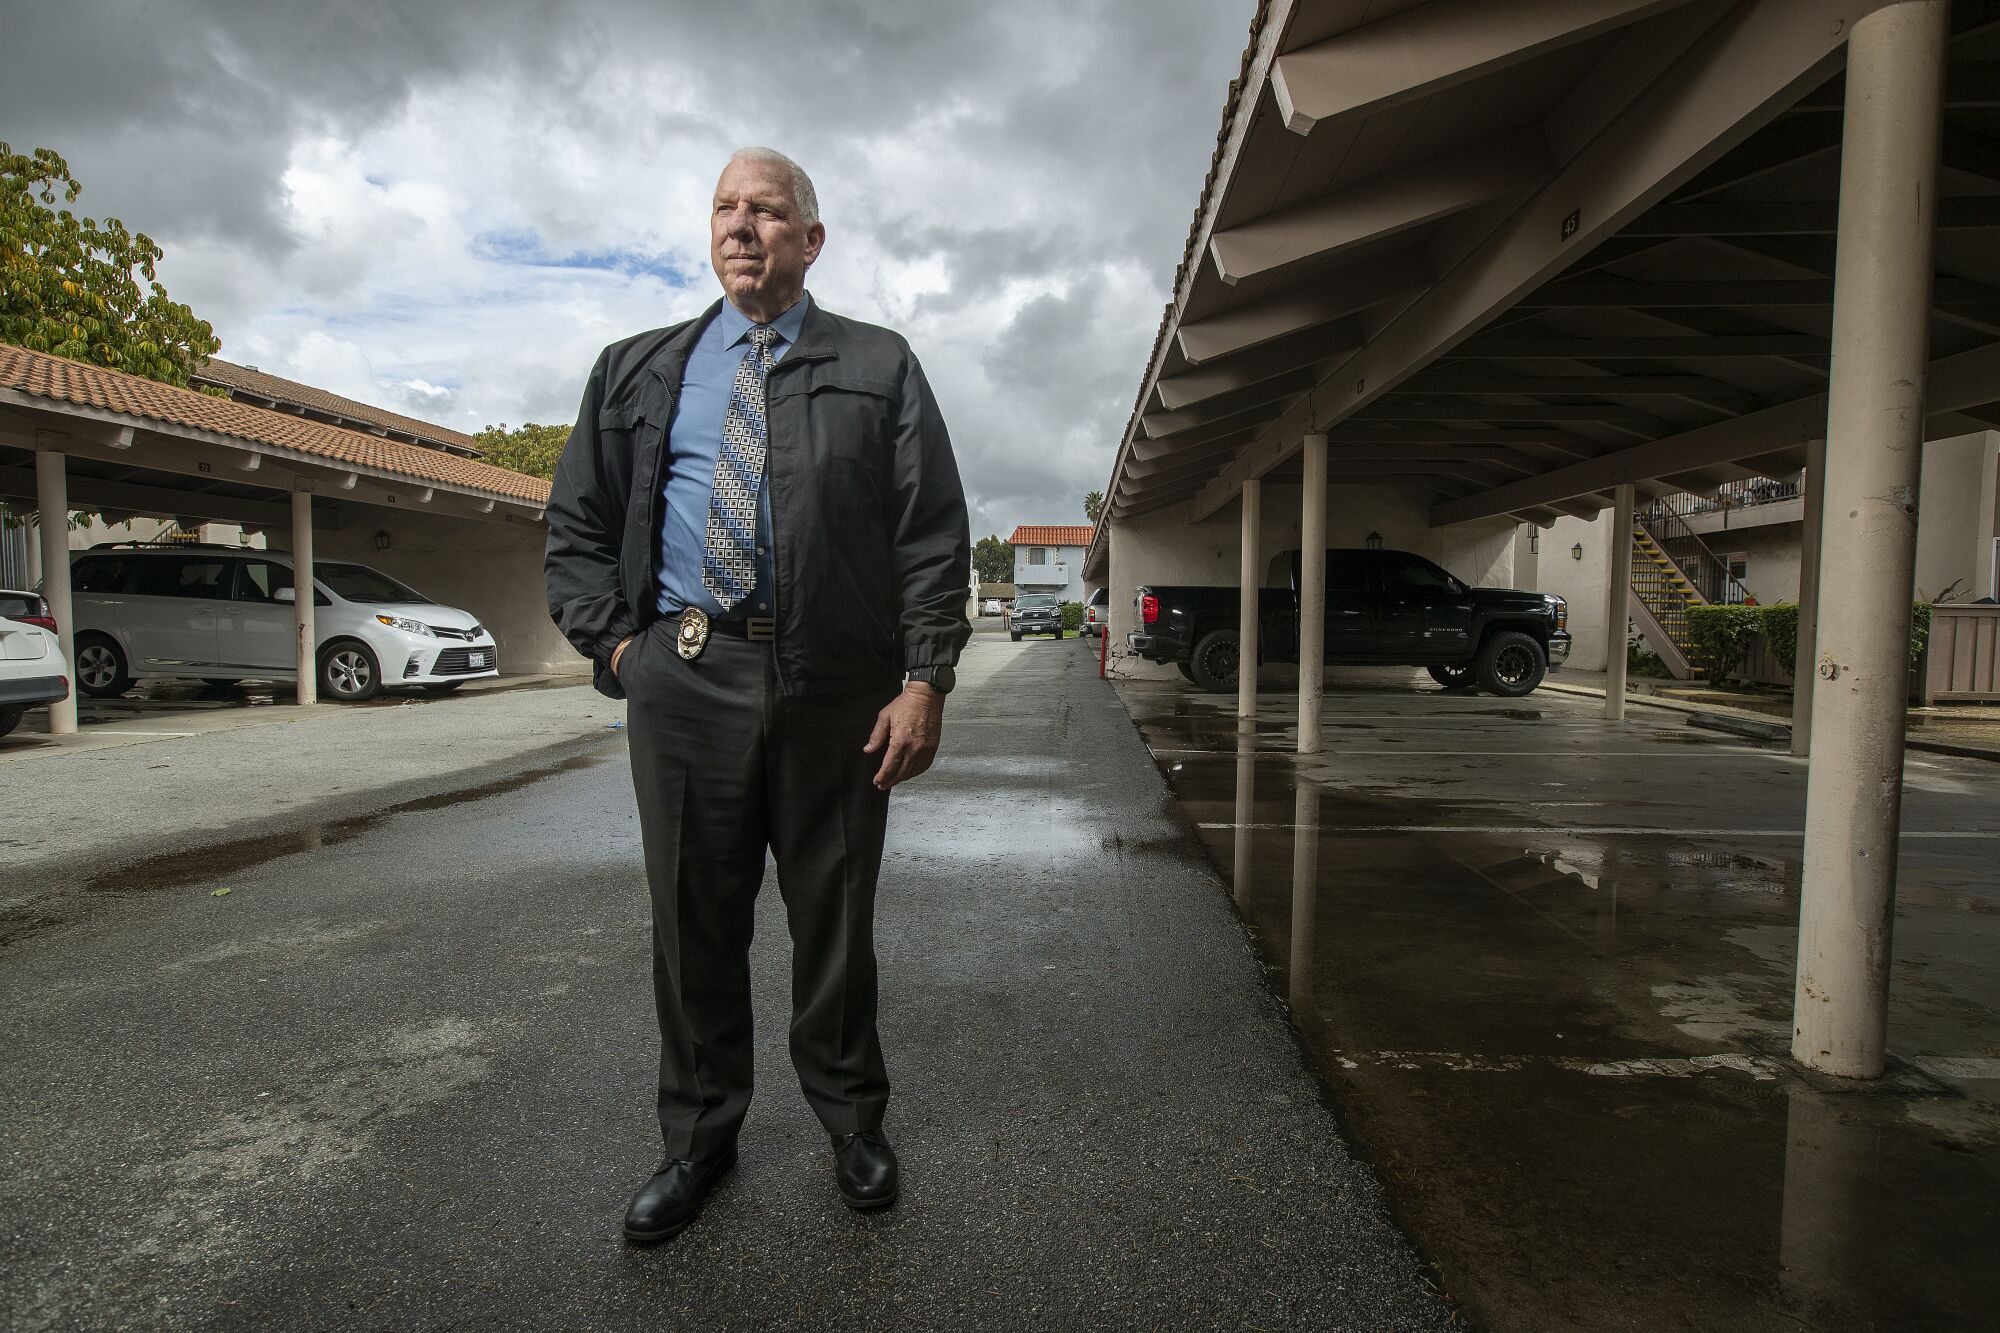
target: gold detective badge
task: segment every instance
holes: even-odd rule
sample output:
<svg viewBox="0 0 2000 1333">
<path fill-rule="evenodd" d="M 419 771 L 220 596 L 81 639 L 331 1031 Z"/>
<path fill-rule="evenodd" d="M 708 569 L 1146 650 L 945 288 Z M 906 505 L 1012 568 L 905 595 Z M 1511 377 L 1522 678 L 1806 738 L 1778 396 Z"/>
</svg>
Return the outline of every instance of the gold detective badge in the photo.
<svg viewBox="0 0 2000 1333">
<path fill-rule="evenodd" d="M 677 638 L 677 651 L 684 660 L 693 661 L 702 653 L 710 635 L 710 621 L 705 612 L 697 608 L 688 608 L 681 613 Z"/>
</svg>

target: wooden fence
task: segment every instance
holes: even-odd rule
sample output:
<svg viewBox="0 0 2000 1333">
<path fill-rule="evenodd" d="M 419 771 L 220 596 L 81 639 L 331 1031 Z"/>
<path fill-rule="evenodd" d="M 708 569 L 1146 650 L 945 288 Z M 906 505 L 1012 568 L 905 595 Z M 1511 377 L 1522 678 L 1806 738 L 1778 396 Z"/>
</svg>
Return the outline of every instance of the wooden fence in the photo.
<svg viewBox="0 0 2000 1333">
<path fill-rule="evenodd" d="M 1942 604 L 1933 607 L 1923 692 L 1926 702 L 1975 701 L 2000 701 L 2000 605 Z"/>
</svg>

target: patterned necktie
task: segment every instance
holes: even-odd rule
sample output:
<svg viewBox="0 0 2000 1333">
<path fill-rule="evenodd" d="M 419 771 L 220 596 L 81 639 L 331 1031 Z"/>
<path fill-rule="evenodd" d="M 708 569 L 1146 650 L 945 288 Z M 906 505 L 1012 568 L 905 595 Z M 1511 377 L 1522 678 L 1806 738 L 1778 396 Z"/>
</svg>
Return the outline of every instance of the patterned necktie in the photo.
<svg viewBox="0 0 2000 1333">
<path fill-rule="evenodd" d="M 752 347 L 741 360 L 735 376 L 716 466 L 706 528 L 702 578 L 704 586 L 726 613 L 748 598 L 756 583 L 755 551 L 759 494 L 768 444 L 765 388 L 778 332 L 768 325 L 753 325 L 751 332 Z"/>
</svg>

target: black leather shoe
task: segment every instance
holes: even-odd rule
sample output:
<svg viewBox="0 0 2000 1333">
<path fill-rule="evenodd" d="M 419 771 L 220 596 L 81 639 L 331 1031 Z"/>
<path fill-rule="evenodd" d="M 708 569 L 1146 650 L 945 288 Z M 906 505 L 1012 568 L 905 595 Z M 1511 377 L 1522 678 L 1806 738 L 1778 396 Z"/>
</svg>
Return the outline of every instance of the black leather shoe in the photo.
<svg viewBox="0 0 2000 1333">
<path fill-rule="evenodd" d="M 673 1237 L 696 1219 L 711 1188 L 736 1163 L 737 1153 L 733 1146 L 719 1155 L 699 1161 L 669 1159 L 632 1198 L 624 1222 L 624 1237 L 637 1244 L 655 1244 Z"/>
<path fill-rule="evenodd" d="M 899 1191 L 899 1165 L 893 1149 L 878 1130 L 833 1136 L 836 1181 L 841 1198 L 851 1208 L 864 1211 L 886 1207 L 896 1202 Z"/>
</svg>

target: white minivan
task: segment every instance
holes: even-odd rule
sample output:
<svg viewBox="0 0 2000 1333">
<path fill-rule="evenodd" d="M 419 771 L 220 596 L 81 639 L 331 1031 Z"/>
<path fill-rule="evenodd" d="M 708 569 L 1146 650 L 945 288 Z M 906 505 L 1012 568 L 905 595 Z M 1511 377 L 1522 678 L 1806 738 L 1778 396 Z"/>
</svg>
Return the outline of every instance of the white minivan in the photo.
<svg viewBox="0 0 2000 1333">
<path fill-rule="evenodd" d="M 280 681 L 296 679 L 293 563 L 285 553 L 210 545 L 151 546 L 123 543 L 75 553 L 72 558 L 76 684 L 83 693 L 102 698 L 123 694 L 139 678 L 191 678 L 226 687 L 246 678 Z M 344 703 L 370 699 L 383 687 L 407 685 L 445 693 L 472 679 L 498 675 L 497 648 L 491 635 L 469 613 L 436 604 L 400 582 L 365 565 L 342 561 L 314 561 L 314 596 L 319 696 Z"/>
</svg>

